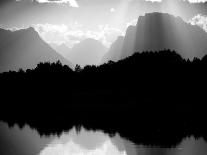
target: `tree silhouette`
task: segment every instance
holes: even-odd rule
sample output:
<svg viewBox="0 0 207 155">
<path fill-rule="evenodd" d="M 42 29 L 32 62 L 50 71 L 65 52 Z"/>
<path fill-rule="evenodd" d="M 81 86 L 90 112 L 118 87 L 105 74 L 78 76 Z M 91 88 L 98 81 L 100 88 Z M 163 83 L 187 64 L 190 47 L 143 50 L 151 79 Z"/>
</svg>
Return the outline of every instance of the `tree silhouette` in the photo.
<svg viewBox="0 0 207 155">
<path fill-rule="evenodd" d="M 81 70 L 81 66 L 77 64 L 75 67 L 75 71 L 78 72 L 82 71 Z"/>
<path fill-rule="evenodd" d="M 11 71 L 0 74 L 1 96 L 2 106 L 1 119 L 9 122 L 28 123 L 38 129 L 41 133 L 60 132 L 75 125 L 83 125 L 87 128 L 100 129 L 110 133 L 118 132 L 123 136 L 128 138 L 137 143 L 153 144 L 165 146 L 171 146 L 179 143 L 182 138 L 193 134 L 196 138 L 202 136 L 207 139 L 207 129 L 205 126 L 205 111 L 207 80 L 207 75 L 206 71 L 207 63 L 207 59 L 206 55 L 202 60 L 196 58 L 192 61 L 184 59 L 174 51 L 167 50 L 159 51 L 137 53 L 123 60 L 116 62 L 111 61 L 99 66 L 86 66 L 82 68 L 77 64 L 74 71 L 67 66 L 63 66 L 59 61 L 55 63 L 45 62 L 39 63 L 35 69 L 20 70 L 17 72 Z"/>
</svg>

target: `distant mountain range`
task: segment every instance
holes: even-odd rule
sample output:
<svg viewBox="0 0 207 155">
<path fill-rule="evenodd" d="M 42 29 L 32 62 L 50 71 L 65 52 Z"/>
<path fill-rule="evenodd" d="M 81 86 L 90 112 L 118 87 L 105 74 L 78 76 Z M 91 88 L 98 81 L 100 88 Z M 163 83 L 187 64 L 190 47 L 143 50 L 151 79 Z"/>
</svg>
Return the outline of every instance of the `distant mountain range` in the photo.
<svg viewBox="0 0 207 155">
<path fill-rule="evenodd" d="M 51 43 L 50 42 L 50 46 L 60 54 L 70 61 L 75 65 L 77 64 L 83 67 L 83 66 L 90 65 L 99 65 L 102 58 L 105 53 L 107 53 L 107 49 L 108 50 L 100 41 L 88 38 L 76 44 L 71 48 L 70 48 L 66 45 L 64 43 L 59 45 Z"/>
<path fill-rule="evenodd" d="M 54 50 L 46 43 L 42 40 L 38 34 L 34 29 L 35 28 L 27 28 L 29 29 L 24 29 L 16 31 L 12 31 L 8 30 L 0 29 L 0 72 L 4 72 L 5 71 L 22 69 L 35 68 L 38 63 L 43 62 L 55 62 L 59 60 L 62 64 L 69 65 L 67 66 L 73 67 L 72 63 L 69 62 L 69 61 L 59 54 Z"/>
<path fill-rule="evenodd" d="M 69 51 L 66 57 L 74 64 L 79 64 L 80 66 L 91 65 L 98 65 L 100 62 L 103 56 L 107 51 L 107 48 L 100 42 L 96 40 L 88 38 L 89 39 L 86 39 L 77 44 L 75 44 L 73 48 L 69 50 Z"/>
<path fill-rule="evenodd" d="M 158 51 L 166 49 L 174 50 L 185 59 L 192 59 L 195 57 L 201 58 L 207 54 L 207 34 L 203 29 L 198 26 L 195 26 L 185 22 L 180 17 L 176 17 L 165 13 L 158 13 L 148 13 L 143 16 L 140 16 L 136 26 L 129 26 L 124 37 L 118 37 L 116 41 L 111 46 L 109 50 L 99 41 L 92 39 L 86 39 L 77 44 L 75 44 L 73 48 L 69 48 L 64 44 L 59 46 L 54 44 L 49 45 L 43 41 L 37 32 L 32 28 L 25 29 L 14 31 L 0 29 L 0 72 L 12 70 L 17 70 L 21 68 L 25 69 L 30 68 L 34 68 L 38 63 L 48 61 L 53 62 L 60 60 L 62 64 L 69 65 L 72 69 L 77 63 L 81 66 L 90 65 L 98 65 L 110 60 L 117 61 L 132 55 L 136 52 L 149 51 Z"/>
<path fill-rule="evenodd" d="M 176 50 L 183 58 L 188 59 L 192 59 L 195 57 L 201 58 L 207 54 L 207 34 L 204 30 L 197 26 L 192 25 L 183 21 L 180 17 L 176 17 L 169 14 L 164 13 L 160 13 L 154 12 L 156 13 L 148 13 L 143 16 L 139 16 L 138 22 L 136 26 L 129 26 L 127 30 L 124 38 L 119 37 L 112 45 L 110 49 L 106 55 L 102 59 L 102 63 L 106 62 L 110 60 L 116 61 L 120 59 L 123 59 L 131 55 L 136 52 L 149 51 L 158 51 L 166 49 Z"/>
<path fill-rule="evenodd" d="M 64 57 L 67 58 L 68 53 L 71 51 L 71 48 L 70 48 L 66 45 L 63 43 L 59 45 L 54 43 L 50 43 L 50 46 L 56 51 Z"/>
<path fill-rule="evenodd" d="M 116 41 L 112 44 L 109 50 L 103 57 L 101 61 L 101 63 L 107 62 L 108 60 L 117 61 L 119 60 L 121 56 L 121 52 L 119 51 L 122 51 L 123 46 L 124 38 L 123 36 L 119 36 Z"/>
</svg>

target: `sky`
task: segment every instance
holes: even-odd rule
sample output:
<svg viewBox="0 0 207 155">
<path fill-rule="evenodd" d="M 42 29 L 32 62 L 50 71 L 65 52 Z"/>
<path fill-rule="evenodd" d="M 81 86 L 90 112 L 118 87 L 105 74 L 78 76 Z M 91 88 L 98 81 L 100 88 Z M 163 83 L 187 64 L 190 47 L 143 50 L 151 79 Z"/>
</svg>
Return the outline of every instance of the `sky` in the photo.
<svg viewBox="0 0 207 155">
<path fill-rule="evenodd" d="M 31 26 L 35 28 L 44 40 L 49 43 L 61 44 L 64 43 L 69 47 L 73 47 L 77 43 L 87 38 L 92 38 L 98 40 L 108 48 L 117 38 L 117 36 L 124 35 L 128 26 L 131 25 L 136 25 L 139 16 L 149 12 L 153 12 L 157 11 L 162 12 L 166 12 L 181 17 L 186 21 L 200 26 L 207 31 L 207 0 L 0 0 L 0 27 L 15 30 Z"/>
</svg>

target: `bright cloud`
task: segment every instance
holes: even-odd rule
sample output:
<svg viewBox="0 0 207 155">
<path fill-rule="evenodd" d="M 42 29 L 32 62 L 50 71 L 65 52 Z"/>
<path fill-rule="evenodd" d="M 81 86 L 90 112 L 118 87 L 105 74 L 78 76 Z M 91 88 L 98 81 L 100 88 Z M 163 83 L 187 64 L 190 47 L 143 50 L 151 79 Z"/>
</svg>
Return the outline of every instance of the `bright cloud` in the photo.
<svg viewBox="0 0 207 155">
<path fill-rule="evenodd" d="M 207 16 L 204 16 L 200 14 L 197 15 L 190 20 L 190 23 L 193 25 L 197 25 L 201 27 L 202 28 L 207 32 Z"/>
<path fill-rule="evenodd" d="M 61 4 L 68 4 L 73 7 L 79 7 L 79 6 L 76 0 L 15 0 L 19 2 L 22 1 L 35 1 L 39 3 L 46 3 Z M 191 3 L 203 3 L 207 2 L 207 0 L 181 0 L 183 1 L 187 1 Z M 144 1 L 157 2 L 161 2 L 166 0 L 146 0 Z M 130 2 L 135 1 L 140 1 L 138 0 L 126 0 Z M 109 10 L 112 12 L 115 10 L 112 8 Z"/>
<path fill-rule="evenodd" d="M 61 25 L 45 24 L 35 24 L 37 25 L 33 25 L 33 26 L 35 29 L 43 39 L 44 40 L 49 43 L 57 43 L 59 44 L 65 42 L 67 38 L 66 37 L 64 34 L 68 31 L 68 27 L 67 26 L 63 24 Z"/>
<path fill-rule="evenodd" d="M 207 0 L 188 0 L 189 2 L 194 3 L 199 3 L 204 2 L 202 3 L 207 2 Z"/>
<path fill-rule="evenodd" d="M 191 3 L 202 3 L 207 2 L 207 0 L 182 0 L 185 1 L 189 1 Z M 161 2 L 165 0 L 144 0 L 146 1 L 157 2 Z M 131 1 L 132 1 L 133 0 L 131 0 Z"/>
<path fill-rule="evenodd" d="M 99 32 L 97 33 L 98 35 L 97 40 L 100 40 L 104 45 L 108 47 L 116 40 L 118 36 L 122 35 L 123 37 L 124 33 L 122 30 L 115 28 L 112 27 L 108 25 L 99 25 Z"/>
<path fill-rule="evenodd" d="M 116 9 L 112 8 L 111 7 L 110 12 L 115 12 L 115 10 Z"/>
<path fill-rule="evenodd" d="M 126 27 L 131 26 L 129 25 L 135 26 L 136 26 L 136 25 L 138 21 L 138 19 L 135 19 L 131 21 L 126 24 Z"/>
<path fill-rule="evenodd" d="M 145 0 L 148 1 L 157 2 L 161 2 L 163 0 Z"/>
<path fill-rule="evenodd" d="M 50 43 L 54 43 L 58 44 L 65 43 L 67 46 L 72 47 L 74 44 L 79 42 L 87 38 L 91 38 L 97 40 L 98 40 L 107 47 L 108 47 L 115 41 L 118 36 L 123 35 L 124 35 L 123 31 L 120 30 L 109 26 L 110 25 L 100 25 L 98 26 L 98 30 L 94 31 L 86 29 L 81 25 L 76 22 L 75 23 L 68 25 L 63 24 L 59 25 L 47 24 L 39 24 L 33 25 L 33 26 L 40 35 L 46 42 Z"/>
<path fill-rule="evenodd" d="M 110 140 L 107 141 L 100 146 L 93 150 L 89 150 L 84 148 L 77 144 L 75 144 L 71 139 L 71 141 L 64 143 L 66 144 L 60 143 L 56 144 L 52 144 L 48 146 L 43 150 L 40 153 L 40 155 L 126 155 L 126 152 L 120 152 L 116 147 Z"/>
</svg>

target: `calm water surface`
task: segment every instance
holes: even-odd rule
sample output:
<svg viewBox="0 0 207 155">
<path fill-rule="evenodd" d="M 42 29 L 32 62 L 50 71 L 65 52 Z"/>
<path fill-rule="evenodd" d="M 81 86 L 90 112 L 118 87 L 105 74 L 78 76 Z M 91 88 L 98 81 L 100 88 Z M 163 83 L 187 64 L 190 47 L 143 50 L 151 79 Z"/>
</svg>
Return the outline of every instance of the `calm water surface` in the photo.
<svg viewBox="0 0 207 155">
<path fill-rule="evenodd" d="M 207 144 L 202 138 L 197 140 L 192 137 L 184 139 L 176 148 L 164 148 L 152 147 L 141 145 L 136 145 L 132 142 L 126 139 L 121 137 L 117 133 L 113 138 L 101 131 L 88 131 L 83 128 L 78 132 L 74 128 L 68 132 L 64 132 L 59 136 L 55 135 L 45 136 L 40 136 L 36 130 L 31 129 L 28 125 L 21 129 L 17 126 L 13 126 L 10 129 L 6 123 L 0 122 L 0 155 L 207 155 Z"/>
</svg>

